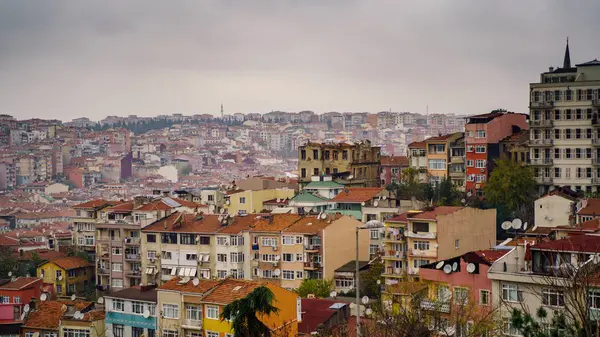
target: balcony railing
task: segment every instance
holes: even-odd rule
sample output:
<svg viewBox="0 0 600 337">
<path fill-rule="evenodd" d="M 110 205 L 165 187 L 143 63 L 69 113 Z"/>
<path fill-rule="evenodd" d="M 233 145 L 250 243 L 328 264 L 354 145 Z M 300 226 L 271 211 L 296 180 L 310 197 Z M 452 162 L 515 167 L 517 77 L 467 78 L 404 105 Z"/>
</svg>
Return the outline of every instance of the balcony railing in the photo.
<svg viewBox="0 0 600 337">
<path fill-rule="evenodd" d="M 127 277 L 140 278 L 141 278 L 141 270 L 130 270 L 125 273 Z"/>
<path fill-rule="evenodd" d="M 450 163 L 464 163 L 465 161 L 465 156 L 451 156 Z"/>
<path fill-rule="evenodd" d="M 404 235 L 402 234 L 397 234 L 395 235 L 391 233 L 386 233 L 384 236 L 384 241 L 404 241 L 405 239 Z"/>
<path fill-rule="evenodd" d="M 304 265 L 304 269 L 316 269 L 321 268 L 321 263 L 317 262 L 305 262 Z"/>
<path fill-rule="evenodd" d="M 320 250 L 321 247 L 320 244 L 308 244 L 310 245 L 305 245 L 304 248 L 307 251 L 316 251 Z"/>
<path fill-rule="evenodd" d="M 203 330 L 202 329 L 202 320 L 186 319 L 184 319 L 182 323 L 183 327 L 187 329 Z"/>
<path fill-rule="evenodd" d="M 539 184 L 552 184 L 553 180 L 553 178 L 551 177 L 536 177 L 536 182 Z"/>
<path fill-rule="evenodd" d="M 140 243 L 140 238 L 138 237 L 127 237 L 124 239 L 124 243 L 127 245 L 139 245 Z"/>
<path fill-rule="evenodd" d="M 530 146 L 552 146 L 553 144 L 553 140 L 551 139 L 533 139 L 531 140 L 530 141 Z"/>
<path fill-rule="evenodd" d="M 534 120 L 530 121 L 530 126 L 533 127 L 553 127 L 553 120 L 545 119 L 541 119 L 543 120 Z"/>
<path fill-rule="evenodd" d="M 98 268 L 98 274 L 105 275 L 109 275 L 110 273 L 110 271 L 108 269 L 104 268 Z"/>
<path fill-rule="evenodd" d="M 436 258 L 437 256 L 437 252 L 433 251 L 425 250 L 411 249 L 410 252 L 411 256 L 417 257 L 421 257 Z"/>
<path fill-rule="evenodd" d="M 552 101 L 541 101 L 539 102 L 531 102 L 530 108 L 551 108 L 554 106 L 554 102 Z"/>
<path fill-rule="evenodd" d="M 421 308 L 425 310 L 441 312 L 442 313 L 449 313 L 450 311 L 450 304 L 447 302 L 438 301 L 434 300 L 422 300 L 420 304 Z"/>
<path fill-rule="evenodd" d="M 141 257 L 139 254 L 126 254 L 125 256 L 125 260 L 139 261 Z"/>
<path fill-rule="evenodd" d="M 592 106 L 595 107 L 600 107 L 600 99 L 593 99 L 592 102 Z"/>
<path fill-rule="evenodd" d="M 402 259 L 406 258 L 406 254 L 404 251 L 390 250 L 388 251 L 386 251 L 386 253 L 384 256 L 384 258 L 389 259 Z"/>
<path fill-rule="evenodd" d="M 553 159 L 551 158 L 539 158 L 535 159 L 531 159 L 531 164 L 534 165 L 552 165 L 553 163 Z"/>
<path fill-rule="evenodd" d="M 432 232 L 423 233 L 421 232 L 415 233 L 411 231 L 407 231 L 406 236 L 410 238 L 421 239 L 436 239 L 437 236 L 436 233 Z"/>
</svg>

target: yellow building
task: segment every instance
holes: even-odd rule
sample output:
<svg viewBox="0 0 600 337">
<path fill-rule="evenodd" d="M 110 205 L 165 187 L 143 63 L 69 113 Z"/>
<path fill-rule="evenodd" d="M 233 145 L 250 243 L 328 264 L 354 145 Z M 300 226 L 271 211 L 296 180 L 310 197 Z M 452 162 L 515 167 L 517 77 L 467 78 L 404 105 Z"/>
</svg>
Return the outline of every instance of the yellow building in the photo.
<svg viewBox="0 0 600 337">
<path fill-rule="evenodd" d="M 454 142 L 459 138 L 463 137 L 464 133 L 460 132 L 449 134 L 430 138 L 425 141 L 426 145 L 427 167 L 427 174 L 429 178 L 429 182 L 437 183 L 448 176 L 448 171 L 450 156 L 450 144 Z"/>
<path fill-rule="evenodd" d="M 298 162 L 299 182 L 303 185 L 310 183 L 312 176 L 334 175 L 336 181 L 348 186 L 363 187 L 377 187 L 380 183 L 380 172 L 381 148 L 377 146 L 373 146 L 369 140 L 358 142 L 323 143 L 311 142 L 299 147 Z"/>
<path fill-rule="evenodd" d="M 238 299 L 244 298 L 259 286 L 266 286 L 275 294 L 275 300 L 273 305 L 279 309 L 278 313 L 258 318 L 277 336 L 296 336 L 300 317 L 300 298 L 294 293 L 271 283 L 232 279 L 226 279 L 221 281 L 209 280 L 202 280 L 196 283 L 192 280 L 176 278 L 165 283 L 158 289 L 157 304 L 160 311 L 158 325 L 163 331 L 163 335 L 168 334 L 186 336 L 195 334 L 208 337 L 232 337 L 234 332 L 229 322 L 220 318 L 223 308 L 228 304 Z"/>
<path fill-rule="evenodd" d="M 84 259 L 75 256 L 55 259 L 44 263 L 37 267 L 37 275 L 42 278 L 44 284 L 50 284 L 54 285 L 54 290 L 57 296 L 68 296 L 75 294 L 78 296 L 84 296 L 88 293 L 93 290 L 94 280 L 94 266 Z"/>
<path fill-rule="evenodd" d="M 239 190 L 229 191 L 225 198 L 225 203 L 224 207 L 228 214 L 234 215 L 237 214 L 242 214 L 259 213 L 265 208 L 263 204 L 264 202 L 275 199 L 290 199 L 294 197 L 295 193 L 295 189 L 282 188 L 284 189 L 245 190 Z"/>
<path fill-rule="evenodd" d="M 105 313 L 104 309 L 93 309 L 93 304 L 92 304 L 82 311 L 82 317 L 78 318 L 74 317 L 72 312 L 68 312 L 60 319 L 59 332 L 60 330 L 59 336 L 67 336 L 74 335 L 94 337 L 104 337 L 107 335 L 107 331 L 105 323 Z"/>
<path fill-rule="evenodd" d="M 393 285 L 408 279 L 414 280 L 418 278 L 420 266 L 434 262 L 451 258 L 472 251 L 486 249 L 496 244 L 496 209 L 485 210 L 467 207 L 440 206 L 424 211 L 410 211 L 385 221 L 386 228 L 383 241 L 384 245 L 384 254 L 382 258 L 385 262 L 384 276 L 386 285 Z"/>
</svg>

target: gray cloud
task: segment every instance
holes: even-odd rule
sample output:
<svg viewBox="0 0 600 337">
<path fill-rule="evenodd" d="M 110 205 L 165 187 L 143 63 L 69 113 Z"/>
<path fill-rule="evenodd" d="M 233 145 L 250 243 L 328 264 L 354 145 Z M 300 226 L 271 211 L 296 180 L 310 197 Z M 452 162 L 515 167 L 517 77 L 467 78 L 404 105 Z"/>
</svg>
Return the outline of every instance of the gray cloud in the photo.
<svg viewBox="0 0 600 337">
<path fill-rule="evenodd" d="M 368 0 L 301 0 L 125 1 L 72 1 L 32 2 L 5 0 L 0 3 L 0 112 L 25 117 L 61 117 L 65 120 L 84 115 L 98 120 L 108 114 L 216 113 L 222 101 L 229 112 L 312 109 L 316 111 L 376 111 L 386 109 L 423 112 L 428 104 L 431 112 L 480 113 L 500 106 L 523 113 L 527 106 L 528 83 L 534 81 L 548 66 L 561 64 L 565 37 L 571 36 L 572 61 L 583 62 L 600 56 L 600 43 L 596 36 L 600 24 L 595 16 L 600 12 L 600 2 L 591 0 L 572 2 L 553 0 L 486 2 L 474 0 L 432 1 Z"/>
</svg>

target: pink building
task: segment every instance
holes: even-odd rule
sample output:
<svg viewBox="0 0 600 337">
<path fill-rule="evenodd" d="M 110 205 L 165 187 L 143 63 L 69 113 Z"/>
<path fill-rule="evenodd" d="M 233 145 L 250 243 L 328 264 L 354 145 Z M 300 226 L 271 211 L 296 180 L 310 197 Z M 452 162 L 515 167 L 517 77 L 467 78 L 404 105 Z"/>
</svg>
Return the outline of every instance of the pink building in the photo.
<svg viewBox="0 0 600 337">
<path fill-rule="evenodd" d="M 13 325 L 19 327 L 23 321 L 21 317 L 25 304 L 29 304 L 34 299 L 39 300 L 42 290 L 43 283 L 41 278 L 31 277 L 21 277 L 11 280 L 0 280 L 0 322 L 2 322 L 2 332 L 5 333 L 13 329 Z"/>
</svg>

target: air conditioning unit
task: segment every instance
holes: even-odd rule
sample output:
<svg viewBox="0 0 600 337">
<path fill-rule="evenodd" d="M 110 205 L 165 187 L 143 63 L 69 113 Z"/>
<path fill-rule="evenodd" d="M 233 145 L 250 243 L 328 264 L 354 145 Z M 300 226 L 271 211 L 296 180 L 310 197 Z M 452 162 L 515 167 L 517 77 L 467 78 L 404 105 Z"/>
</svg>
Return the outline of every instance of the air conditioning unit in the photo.
<svg viewBox="0 0 600 337">
<path fill-rule="evenodd" d="M 485 172 L 485 170 L 486 169 L 482 168 L 480 170 L 481 173 Z"/>
<path fill-rule="evenodd" d="M 273 250 L 276 251 L 278 250 L 278 247 L 277 246 L 273 246 Z"/>
</svg>

